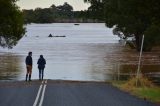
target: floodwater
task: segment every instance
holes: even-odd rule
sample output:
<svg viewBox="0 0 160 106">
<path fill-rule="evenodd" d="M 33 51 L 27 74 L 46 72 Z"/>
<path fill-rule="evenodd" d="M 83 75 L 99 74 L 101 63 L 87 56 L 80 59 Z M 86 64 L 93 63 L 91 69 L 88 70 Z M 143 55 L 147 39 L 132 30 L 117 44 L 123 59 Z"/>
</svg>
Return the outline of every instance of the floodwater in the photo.
<svg viewBox="0 0 160 106">
<path fill-rule="evenodd" d="M 112 34 L 112 29 L 106 28 L 104 23 L 82 23 L 79 25 L 75 25 L 72 23 L 56 23 L 52 24 L 31 24 L 26 26 L 27 30 L 26 36 L 24 36 L 14 48 L 10 50 L 0 48 L 0 80 L 24 80 L 26 72 L 25 62 L 25 58 L 30 50 L 33 52 L 33 66 L 32 79 L 38 79 L 38 75 L 37 62 L 39 55 L 43 54 L 47 62 L 44 74 L 44 78 L 47 79 L 73 80 L 90 81 L 105 81 L 110 80 L 115 78 L 114 74 L 119 70 L 123 69 L 125 63 L 136 65 L 138 60 L 138 53 L 127 48 L 127 49 L 118 42 L 119 38 Z M 147 53 L 145 54 L 146 60 L 143 61 L 147 61 L 150 65 L 154 60 L 154 65 L 159 63 L 158 56 L 160 52 L 156 52 L 153 54 Z M 64 37 L 48 37 L 49 34 L 51 34 L 54 36 L 66 36 Z M 155 67 L 156 72 L 159 72 L 160 67 L 157 65 L 156 69 Z M 131 66 L 133 70 L 137 66 Z M 119 69 L 119 65 L 121 66 Z"/>
</svg>

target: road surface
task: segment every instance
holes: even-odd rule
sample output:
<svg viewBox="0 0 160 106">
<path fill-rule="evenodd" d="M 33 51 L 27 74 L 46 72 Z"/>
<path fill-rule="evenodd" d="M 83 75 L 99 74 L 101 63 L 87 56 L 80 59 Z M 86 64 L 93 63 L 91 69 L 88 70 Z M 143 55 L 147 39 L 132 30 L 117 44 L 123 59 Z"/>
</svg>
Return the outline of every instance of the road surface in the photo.
<svg viewBox="0 0 160 106">
<path fill-rule="evenodd" d="M 35 81 L 27 82 L 23 81 L 15 82 L 0 82 L 0 106 L 156 106 L 156 105 L 152 103 L 135 97 L 130 95 L 127 93 L 121 91 L 107 83 L 86 82 L 62 81 L 45 80 L 43 80 L 45 81 Z"/>
</svg>

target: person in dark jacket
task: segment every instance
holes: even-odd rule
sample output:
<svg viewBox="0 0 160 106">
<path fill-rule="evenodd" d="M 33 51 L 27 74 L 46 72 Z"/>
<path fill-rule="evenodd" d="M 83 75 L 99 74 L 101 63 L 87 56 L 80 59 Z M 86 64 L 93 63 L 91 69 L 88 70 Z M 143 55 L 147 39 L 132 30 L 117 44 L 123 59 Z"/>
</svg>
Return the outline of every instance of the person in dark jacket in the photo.
<svg viewBox="0 0 160 106">
<path fill-rule="evenodd" d="M 46 61 L 43 57 L 43 55 L 40 55 L 40 57 L 37 62 L 39 71 L 39 80 L 43 80 L 44 73 L 44 69 L 45 67 Z"/>
<path fill-rule="evenodd" d="M 26 58 L 25 62 L 26 64 L 27 71 L 26 76 L 26 82 L 27 80 L 29 75 L 29 81 L 31 81 L 32 67 L 33 62 L 32 61 L 32 52 L 29 52 L 27 57 Z"/>
</svg>

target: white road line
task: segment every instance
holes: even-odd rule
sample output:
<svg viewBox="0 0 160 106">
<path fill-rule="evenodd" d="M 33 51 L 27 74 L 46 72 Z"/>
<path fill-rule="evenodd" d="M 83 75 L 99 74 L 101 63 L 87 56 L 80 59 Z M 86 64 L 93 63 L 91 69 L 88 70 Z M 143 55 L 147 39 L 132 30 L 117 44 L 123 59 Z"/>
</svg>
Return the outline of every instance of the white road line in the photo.
<svg viewBox="0 0 160 106">
<path fill-rule="evenodd" d="M 43 88 L 42 96 L 41 97 L 40 101 L 39 106 L 42 106 L 44 98 L 45 91 L 46 87 L 46 83 Z"/>
<path fill-rule="evenodd" d="M 43 80 L 39 88 L 35 101 L 33 105 L 33 106 L 37 106 L 38 100 L 40 96 L 40 94 L 43 88 L 43 84 L 44 82 Z"/>
<path fill-rule="evenodd" d="M 39 98 L 40 98 L 40 100 L 39 106 L 42 106 L 43 101 L 46 87 L 47 85 L 46 86 L 47 82 L 47 79 L 46 81 L 42 81 L 42 82 L 39 88 L 35 101 L 33 105 L 33 106 L 37 106 Z M 40 97 L 41 91 L 42 93 L 41 97 Z M 43 87 L 43 85 L 44 85 L 44 86 Z"/>
<path fill-rule="evenodd" d="M 44 87 L 43 88 L 42 95 L 40 101 L 39 106 L 42 106 L 44 98 L 45 90 L 47 85 L 46 84 L 47 84 L 47 80 L 43 83 L 45 83 Z"/>
<path fill-rule="evenodd" d="M 47 80 L 46 79 L 45 84 L 47 84 Z"/>
<path fill-rule="evenodd" d="M 42 84 L 41 84 L 39 89 L 34 103 L 33 106 L 36 106 L 39 98 L 42 87 Z"/>
</svg>

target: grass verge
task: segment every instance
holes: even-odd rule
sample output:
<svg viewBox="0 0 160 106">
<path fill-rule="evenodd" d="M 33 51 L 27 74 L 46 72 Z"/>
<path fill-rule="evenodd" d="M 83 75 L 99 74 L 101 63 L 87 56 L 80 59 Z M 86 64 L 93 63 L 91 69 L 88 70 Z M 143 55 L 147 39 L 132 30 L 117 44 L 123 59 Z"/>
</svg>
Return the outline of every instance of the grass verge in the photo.
<svg viewBox="0 0 160 106">
<path fill-rule="evenodd" d="M 152 83 L 145 78 L 140 78 L 142 79 L 138 82 L 140 82 L 140 86 L 137 87 L 135 84 L 136 79 L 134 78 L 133 78 L 128 81 L 112 81 L 112 85 L 126 92 L 128 92 L 133 95 L 143 99 L 148 100 L 152 102 L 160 104 L 160 87 L 158 86 L 153 85 Z"/>
</svg>

